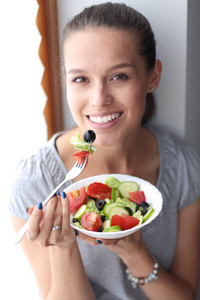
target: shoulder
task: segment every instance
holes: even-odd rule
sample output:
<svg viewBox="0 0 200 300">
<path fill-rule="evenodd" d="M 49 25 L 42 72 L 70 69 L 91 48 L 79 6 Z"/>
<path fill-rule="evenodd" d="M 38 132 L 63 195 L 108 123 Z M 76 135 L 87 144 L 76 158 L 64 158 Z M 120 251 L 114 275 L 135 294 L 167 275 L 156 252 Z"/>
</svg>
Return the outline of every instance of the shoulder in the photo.
<svg viewBox="0 0 200 300">
<path fill-rule="evenodd" d="M 35 205 L 39 202 L 44 200 L 46 197 L 59 182 L 64 178 L 65 174 L 65 168 L 58 154 L 54 145 L 55 136 L 41 148 L 35 154 L 28 157 L 19 162 L 16 169 L 12 183 L 11 190 L 11 194 L 9 200 L 9 207 L 11 214 L 24 219 L 28 217 L 26 214 L 26 209 L 30 206 Z"/>
<path fill-rule="evenodd" d="M 158 184 L 163 188 L 168 189 L 168 193 L 176 193 L 176 197 L 178 205 L 178 209 L 183 209 L 186 205 L 191 203 L 196 200 L 200 197 L 200 158 L 190 145 L 188 144 L 180 138 L 162 128 L 154 127 L 150 127 L 150 130 L 152 130 L 156 137 L 159 145 L 160 165 L 160 173 L 159 180 Z"/>
<path fill-rule="evenodd" d="M 37 180 L 46 175 L 48 176 L 48 173 L 51 173 L 52 178 L 53 177 L 55 172 L 55 166 L 57 162 L 58 158 L 54 144 L 53 140 L 51 140 L 48 142 L 34 154 L 20 161 L 16 168 L 15 178 L 22 178 L 26 179 L 27 178 L 32 180 L 36 179 Z"/>
<path fill-rule="evenodd" d="M 178 169 L 187 167 L 188 171 L 191 170 L 191 171 L 195 169 L 195 170 L 199 172 L 200 170 L 200 158 L 191 146 L 184 141 L 184 140 L 177 136 L 167 131 L 162 128 L 155 127 L 151 127 L 151 128 L 157 139 L 159 146 L 160 153 L 161 159 L 167 160 L 168 161 L 170 166 L 174 165 L 179 168 Z"/>
</svg>

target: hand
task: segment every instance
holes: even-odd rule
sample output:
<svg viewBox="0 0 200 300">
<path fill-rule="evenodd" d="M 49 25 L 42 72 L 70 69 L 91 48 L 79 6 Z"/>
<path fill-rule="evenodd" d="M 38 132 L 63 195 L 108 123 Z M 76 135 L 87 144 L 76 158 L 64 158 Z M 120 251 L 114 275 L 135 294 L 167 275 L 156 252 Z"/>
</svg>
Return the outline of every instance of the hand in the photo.
<svg viewBox="0 0 200 300">
<path fill-rule="evenodd" d="M 63 192 L 61 197 L 60 195 L 52 197 L 52 198 L 48 203 L 44 212 L 43 208 L 40 202 L 37 207 L 31 207 L 28 209 L 28 213 L 30 216 L 29 226 L 27 232 L 28 239 L 35 242 L 41 246 L 46 247 L 54 245 L 57 246 L 67 246 L 72 245 L 75 241 L 75 234 L 73 230 L 70 225 L 70 211 L 69 202 L 67 198 L 65 193 Z M 52 230 L 52 225 L 58 225 L 62 228 L 59 230 Z"/>
<path fill-rule="evenodd" d="M 138 261 L 146 251 L 145 245 L 144 244 L 142 238 L 141 230 L 138 230 L 138 231 L 128 236 L 118 239 L 96 239 L 88 236 L 80 232 L 79 233 L 78 237 L 82 240 L 83 240 L 92 246 L 96 246 L 98 245 L 105 246 L 118 255 L 124 262 L 127 265 L 130 260 L 134 265 L 134 259 L 136 264 Z"/>
</svg>

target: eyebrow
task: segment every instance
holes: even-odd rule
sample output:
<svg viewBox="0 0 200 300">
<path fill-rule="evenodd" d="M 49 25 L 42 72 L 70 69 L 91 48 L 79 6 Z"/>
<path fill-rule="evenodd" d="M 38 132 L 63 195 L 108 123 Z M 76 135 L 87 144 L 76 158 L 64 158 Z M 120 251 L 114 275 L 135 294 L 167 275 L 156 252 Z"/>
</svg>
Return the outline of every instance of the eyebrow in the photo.
<svg viewBox="0 0 200 300">
<path fill-rule="evenodd" d="M 129 67 L 133 68 L 133 65 L 128 63 L 121 63 L 116 65 L 115 65 L 109 68 L 108 71 L 111 71 L 117 69 L 125 68 Z"/>
<path fill-rule="evenodd" d="M 112 71 L 116 69 L 126 68 L 128 67 L 133 68 L 133 65 L 128 63 L 121 63 L 116 65 L 115 65 L 107 69 L 107 71 Z M 87 73 L 87 71 L 83 69 L 71 69 L 66 73 L 69 74 Z"/>
</svg>

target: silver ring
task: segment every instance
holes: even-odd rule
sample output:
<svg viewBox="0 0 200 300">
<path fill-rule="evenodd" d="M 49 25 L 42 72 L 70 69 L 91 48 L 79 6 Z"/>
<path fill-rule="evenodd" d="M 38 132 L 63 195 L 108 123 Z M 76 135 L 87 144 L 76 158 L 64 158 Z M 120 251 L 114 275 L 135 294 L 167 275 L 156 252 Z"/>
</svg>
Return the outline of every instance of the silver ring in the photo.
<svg viewBox="0 0 200 300">
<path fill-rule="evenodd" d="M 61 226 L 59 225 L 53 225 L 52 228 L 53 231 L 56 231 L 61 230 Z"/>
</svg>

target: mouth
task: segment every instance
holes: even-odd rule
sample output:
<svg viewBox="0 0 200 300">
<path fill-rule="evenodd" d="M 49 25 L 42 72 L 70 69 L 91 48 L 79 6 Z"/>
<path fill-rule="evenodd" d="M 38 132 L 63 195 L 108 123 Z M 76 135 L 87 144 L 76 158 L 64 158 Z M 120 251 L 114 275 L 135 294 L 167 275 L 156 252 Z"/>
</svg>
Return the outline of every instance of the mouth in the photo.
<svg viewBox="0 0 200 300">
<path fill-rule="evenodd" d="M 101 116 L 97 115 L 99 116 L 90 115 L 86 116 L 94 123 L 101 124 L 106 124 L 115 120 L 119 118 L 122 114 L 121 112 L 116 112 L 118 113 L 114 113 L 106 115 Z"/>
</svg>

